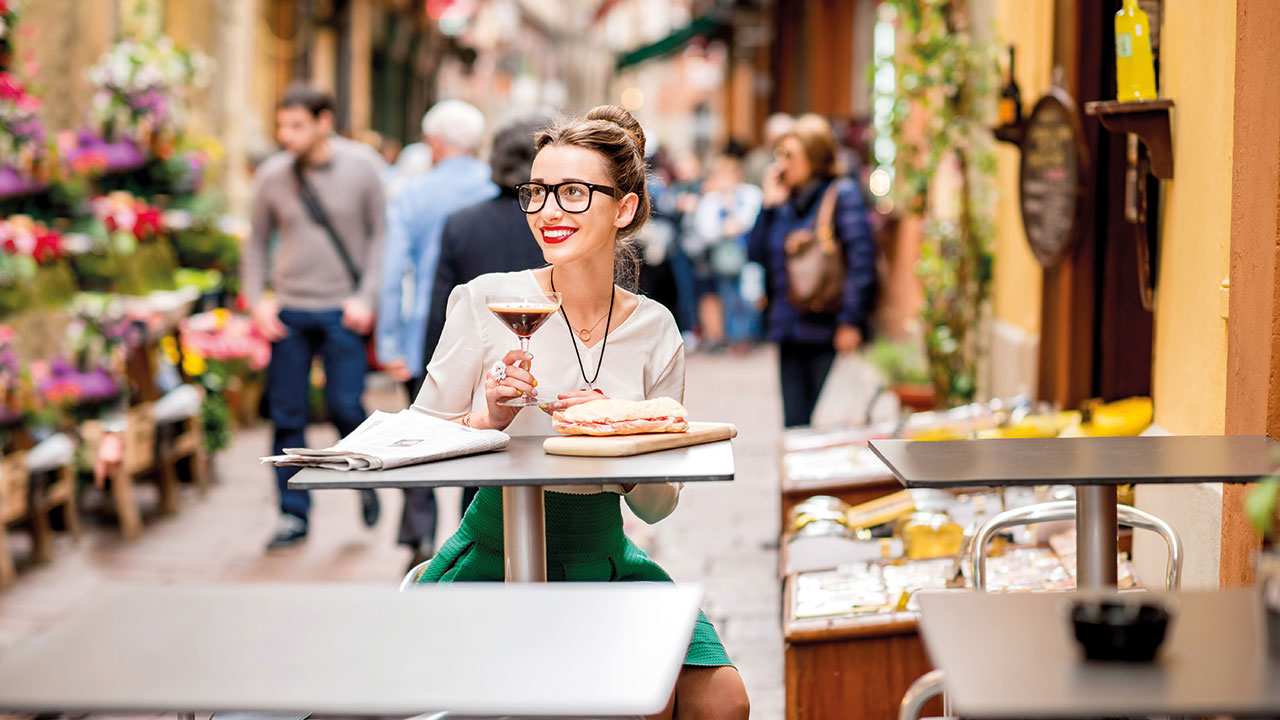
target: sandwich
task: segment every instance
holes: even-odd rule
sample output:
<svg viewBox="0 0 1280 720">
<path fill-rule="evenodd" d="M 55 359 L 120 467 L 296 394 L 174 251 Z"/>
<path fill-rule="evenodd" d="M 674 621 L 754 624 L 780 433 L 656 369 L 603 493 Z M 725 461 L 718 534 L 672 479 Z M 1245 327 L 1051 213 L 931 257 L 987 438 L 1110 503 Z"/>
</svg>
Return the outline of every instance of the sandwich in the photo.
<svg viewBox="0 0 1280 720">
<path fill-rule="evenodd" d="M 683 432 L 688 431 L 687 412 L 680 403 L 670 398 L 663 397 L 650 400 L 638 401 L 607 399 L 595 400 L 568 408 L 553 414 L 553 426 L 561 434 L 602 436 L 673 432 Z"/>
</svg>

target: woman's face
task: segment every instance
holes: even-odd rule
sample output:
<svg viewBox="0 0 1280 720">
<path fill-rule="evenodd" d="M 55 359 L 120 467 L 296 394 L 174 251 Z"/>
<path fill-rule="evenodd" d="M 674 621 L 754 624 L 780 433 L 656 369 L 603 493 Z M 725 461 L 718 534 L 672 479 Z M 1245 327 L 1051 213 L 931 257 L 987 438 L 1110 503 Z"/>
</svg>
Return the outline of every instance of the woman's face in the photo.
<svg viewBox="0 0 1280 720">
<path fill-rule="evenodd" d="M 795 189 L 804 186 L 812 177 L 813 173 L 811 165 L 800 141 L 795 136 L 787 136 L 779 144 L 776 151 L 777 161 L 781 169 L 781 180 L 788 188 Z"/>
<path fill-rule="evenodd" d="M 631 223 L 638 205 L 638 196 L 629 193 L 618 201 L 606 192 L 591 191 L 589 209 L 579 213 L 570 213 L 563 210 L 555 193 L 549 193 L 540 211 L 527 215 L 527 220 L 547 262 L 553 264 L 563 264 L 606 253 L 612 257 L 617 231 Z M 605 158 L 595 151 L 575 146 L 549 145 L 541 150 L 534 159 L 530 181 L 553 185 L 573 181 L 615 187 L 617 183 L 607 174 Z"/>
</svg>

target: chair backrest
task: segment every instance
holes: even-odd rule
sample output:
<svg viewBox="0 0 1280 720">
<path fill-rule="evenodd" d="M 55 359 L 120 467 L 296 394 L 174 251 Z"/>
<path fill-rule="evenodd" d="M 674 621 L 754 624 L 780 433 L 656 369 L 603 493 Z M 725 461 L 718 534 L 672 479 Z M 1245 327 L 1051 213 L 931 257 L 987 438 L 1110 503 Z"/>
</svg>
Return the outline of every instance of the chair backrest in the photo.
<svg viewBox="0 0 1280 720">
<path fill-rule="evenodd" d="M 415 585 L 430 563 L 429 559 L 414 566 L 406 573 L 399 586 L 399 591 L 403 592 Z"/>
<path fill-rule="evenodd" d="M 986 591 L 986 546 L 995 535 L 1006 528 L 1044 522 L 1074 520 L 1076 516 L 1076 503 L 1072 501 L 1056 501 L 1030 505 L 1005 511 L 994 516 L 975 532 L 970 549 L 971 569 L 975 590 Z M 1165 540 L 1169 553 L 1166 568 L 1166 587 L 1171 590 L 1179 588 L 1183 558 L 1183 546 L 1179 536 L 1172 526 L 1154 515 L 1127 505 L 1117 505 L 1118 523 L 1158 533 Z"/>
<path fill-rule="evenodd" d="M 899 720 L 920 720 L 925 705 L 929 700 L 943 693 L 943 685 L 944 671 L 936 669 L 923 675 L 913 682 L 904 695 L 901 702 L 898 716 Z"/>
</svg>

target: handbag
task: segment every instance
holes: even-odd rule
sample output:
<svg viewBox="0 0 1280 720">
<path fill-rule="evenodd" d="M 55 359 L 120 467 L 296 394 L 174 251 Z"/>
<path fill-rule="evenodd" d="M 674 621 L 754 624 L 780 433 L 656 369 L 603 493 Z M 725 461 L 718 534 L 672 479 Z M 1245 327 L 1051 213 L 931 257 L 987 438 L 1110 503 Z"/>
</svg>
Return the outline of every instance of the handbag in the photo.
<svg viewBox="0 0 1280 720">
<path fill-rule="evenodd" d="M 788 304 L 800 312 L 818 314 L 834 314 L 840 310 L 843 300 L 843 288 L 847 270 L 843 245 L 836 232 L 833 221 L 838 197 L 837 182 L 832 182 L 825 192 L 820 205 L 814 227 L 795 230 L 787 234 L 784 244 Z"/>
<path fill-rule="evenodd" d="M 301 201 L 309 217 L 324 229 L 326 235 L 330 240 L 351 280 L 353 293 L 358 291 L 361 279 L 361 274 L 330 220 L 322 204 L 303 174 L 300 159 L 295 159 L 292 168 Z M 377 359 L 374 342 L 374 334 L 365 335 L 367 365 L 372 370 L 380 370 L 381 366 Z M 376 327 L 376 317 L 373 325 Z"/>
</svg>

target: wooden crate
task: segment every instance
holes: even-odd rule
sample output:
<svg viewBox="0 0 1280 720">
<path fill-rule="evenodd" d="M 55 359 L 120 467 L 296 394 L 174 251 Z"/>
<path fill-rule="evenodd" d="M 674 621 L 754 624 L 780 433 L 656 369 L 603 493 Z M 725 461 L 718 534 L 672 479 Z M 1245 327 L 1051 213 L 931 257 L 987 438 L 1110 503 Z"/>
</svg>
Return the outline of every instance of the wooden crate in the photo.
<svg viewBox="0 0 1280 720">
<path fill-rule="evenodd" d="M 26 458 L 27 452 L 24 450 L 0 455 L 0 587 L 5 587 L 12 583 L 16 575 L 16 570 L 7 543 L 6 524 L 25 518 L 28 509 L 29 479 L 26 467 Z"/>
<path fill-rule="evenodd" d="M 914 681 L 932 669 L 918 634 L 916 614 L 911 612 L 796 619 L 793 614 L 794 576 L 789 576 L 784 583 L 783 623 L 785 647 L 786 720 L 896 719 L 902 697 Z M 925 716 L 941 716 L 942 701 L 935 699 L 926 706 Z"/>
</svg>

